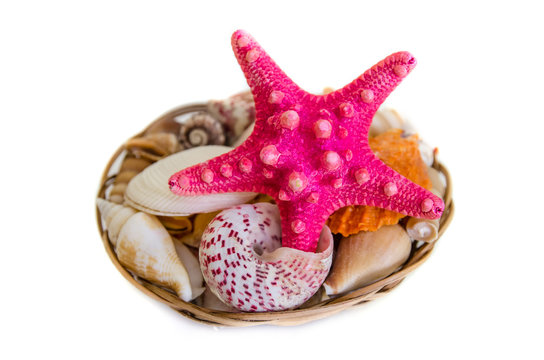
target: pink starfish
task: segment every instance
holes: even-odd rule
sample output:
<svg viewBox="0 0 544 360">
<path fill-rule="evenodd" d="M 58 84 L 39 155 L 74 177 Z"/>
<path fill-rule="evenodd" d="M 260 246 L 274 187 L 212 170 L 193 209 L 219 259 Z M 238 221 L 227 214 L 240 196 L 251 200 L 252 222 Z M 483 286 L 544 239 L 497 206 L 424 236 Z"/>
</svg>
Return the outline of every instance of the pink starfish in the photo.
<svg viewBox="0 0 544 360">
<path fill-rule="evenodd" d="M 315 251 L 320 233 L 329 215 L 339 208 L 350 205 L 364 205 L 375 206 L 416 217 L 440 218 L 444 207 L 443 200 L 392 170 L 374 155 L 368 144 L 368 130 L 375 112 L 388 95 L 414 67 L 416 62 L 413 56 L 405 51 L 390 55 L 343 88 L 326 95 L 310 95 L 289 79 L 252 37 L 244 31 L 236 31 L 232 37 L 232 47 L 255 98 L 256 118 L 254 131 L 244 143 L 228 153 L 174 174 L 169 180 L 170 190 L 179 195 L 191 195 L 227 192 L 259 192 L 272 196 L 278 204 L 282 223 L 282 245 L 306 251 Z"/>
</svg>

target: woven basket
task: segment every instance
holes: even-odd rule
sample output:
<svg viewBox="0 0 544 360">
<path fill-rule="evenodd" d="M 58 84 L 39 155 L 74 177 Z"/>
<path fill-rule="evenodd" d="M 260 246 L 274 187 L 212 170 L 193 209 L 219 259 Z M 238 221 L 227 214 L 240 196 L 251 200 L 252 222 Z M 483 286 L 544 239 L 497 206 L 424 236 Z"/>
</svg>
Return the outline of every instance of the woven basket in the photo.
<svg viewBox="0 0 544 360">
<path fill-rule="evenodd" d="M 182 300 L 173 293 L 163 288 L 138 277 L 134 277 L 119 261 L 104 229 L 97 208 L 97 221 L 99 230 L 105 249 L 113 263 L 119 271 L 128 281 L 147 295 L 165 304 L 183 316 L 199 322 L 216 326 L 252 326 L 264 324 L 287 325 L 297 325 L 329 316 L 351 307 L 357 306 L 378 298 L 388 293 L 402 282 L 405 277 L 426 261 L 432 252 L 437 241 L 430 243 L 414 241 L 410 256 L 406 263 L 394 273 L 383 279 L 371 284 L 337 297 L 323 301 L 310 307 L 275 312 L 257 313 L 225 312 L 208 309 Z M 438 240 L 442 236 L 452 220 L 454 212 L 454 207 L 450 175 L 445 167 L 439 162 L 435 160 L 433 167 L 443 174 L 446 180 L 446 190 L 444 198 L 445 208 L 440 221 Z M 108 175 L 115 161 L 125 150 L 122 145 L 112 157 L 107 165 L 100 182 L 100 186 L 97 196 L 103 199 L 107 188 L 113 181 L 116 175 Z M 203 104 L 196 104 L 179 107 L 163 115 L 150 125 L 188 113 L 206 111 L 207 107 Z M 145 130 L 135 136 L 141 136 Z"/>
</svg>

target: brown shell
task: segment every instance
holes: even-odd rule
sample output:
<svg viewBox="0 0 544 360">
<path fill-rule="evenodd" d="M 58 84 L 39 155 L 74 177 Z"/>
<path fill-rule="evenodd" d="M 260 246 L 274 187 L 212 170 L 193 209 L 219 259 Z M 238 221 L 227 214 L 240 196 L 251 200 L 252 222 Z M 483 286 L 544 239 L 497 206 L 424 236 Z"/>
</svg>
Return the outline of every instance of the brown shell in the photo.
<svg viewBox="0 0 544 360">
<path fill-rule="evenodd" d="M 220 122 L 210 115 L 204 112 L 200 112 L 193 115 L 182 123 L 180 128 L 179 137 L 181 143 L 185 148 L 189 148 L 206 145 L 224 145 L 226 140 L 224 129 Z"/>
<path fill-rule="evenodd" d="M 181 150 L 181 147 L 176 136 L 173 134 L 164 132 L 162 133 L 155 133 L 147 134 L 141 137 L 132 138 L 125 143 L 125 148 L 137 157 L 148 159 L 152 161 L 157 161 L 164 157 L 172 154 Z"/>
<path fill-rule="evenodd" d="M 410 180 L 426 189 L 430 190 L 432 185 L 427 172 L 427 168 L 420 155 L 417 135 L 412 135 L 408 137 L 403 137 L 403 132 L 399 129 L 392 129 L 382 134 L 369 139 L 369 145 L 374 152 L 383 162 L 396 171 Z M 395 212 L 375 207 L 367 206 L 348 206 L 338 210 L 329 217 L 327 224 L 333 233 L 340 233 L 344 236 L 348 236 L 363 231 L 375 231 L 382 226 L 395 224 L 406 215 Z"/>
<path fill-rule="evenodd" d="M 135 176 L 152 163 L 152 161 L 148 159 L 142 158 L 137 158 L 129 154 L 122 162 L 118 173 L 114 180 L 113 185 L 109 194 L 109 199 L 110 201 L 118 204 L 122 204 L 124 200 L 124 195 L 128 182 Z"/>
</svg>

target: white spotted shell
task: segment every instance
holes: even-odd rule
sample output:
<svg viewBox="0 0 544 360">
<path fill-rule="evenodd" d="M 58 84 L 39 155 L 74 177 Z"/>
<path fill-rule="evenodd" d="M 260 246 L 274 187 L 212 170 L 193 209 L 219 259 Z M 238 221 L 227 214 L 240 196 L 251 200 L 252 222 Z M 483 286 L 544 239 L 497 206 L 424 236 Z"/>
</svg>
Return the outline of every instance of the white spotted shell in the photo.
<svg viewBox="0 0 544 360">
<path fill-rule="evenodd" d="M 333 243 L 332 235 L 328 227 L 324 226 L 316 254 L 281 246 L 281 231 L 279 211 L 276 205 L 268 203 L 257 203 L 237 206 L 223 211 L 212 220 L 203 234 L 199 254 L 200 265 L 205 280 L 213 293 L 226 304 L 242 311 L 275 311 L 294 308 L 302 304 L 312 296 L 319 288 L 329 272 L 332 261 Z"/>
</svg>

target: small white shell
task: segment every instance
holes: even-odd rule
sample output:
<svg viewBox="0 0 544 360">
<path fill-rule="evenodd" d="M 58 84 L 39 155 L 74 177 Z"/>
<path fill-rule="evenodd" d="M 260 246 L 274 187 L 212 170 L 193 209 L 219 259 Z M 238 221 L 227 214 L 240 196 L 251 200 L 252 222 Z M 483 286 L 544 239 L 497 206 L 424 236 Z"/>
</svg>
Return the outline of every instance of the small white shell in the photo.
<svg viewBox="0 0 544 360">
<path fill-rule="evenodd" d="M 433 242 L 438 239 L 439 219 L 422 219 L 410 217 L 406 224 L 406 230 L 411 239 L 418 240 L 426 242 Z"/>
<path fill-rule="evenodd" d="M 101 199 L 97 199 L 97 203 L 111 242 L 114 246 L 117 257 L 120 263 L 136 275 L 149 281 L 174 290 L 181 299 L 189 301 L 201 294 L 204 290 L 201 275 L 195 275 L 196 258 L 182 249 L 180 252 L 183 258 L 191 267 L 192 281 L 186 268 L 178 256 L 171 237 L 156 217 Z"/>
<path fill-rule="evenodd" d="M 168 181 L 173 174 L 183 169 L 223 154 L 231 150 L 231 147 L 210 145 L 192 148 L 169 156 L 151 165 L 131 180 L 125 192 L 125 202 L 135 208 L 150 214 L 168 216 L 185 216 L 196 213 L 205 213 L 220 210 L 249 201 L 257 195 L 256 193 L 228 193 L 191 196 L 177 196 L 170 191 Z"/>
<path fill-rule="evenodd" d="M 276 205 L 268 203 L 257 203 L 237 206 L 222 212 L 212 220 L 203 235 L 199 253 L 200 266 L 206 282 L 213 293 L 226 304 L 243 311 L 273 311 L 293 308 L 301 305 L 318 290 L 328 273 L 332 262 L 333 242 L 331 231 L 325 226 L 321 234 L 317 253 L 312 253 L 281 246 L 281 231 L 279 211 Z"/>
</svg>

